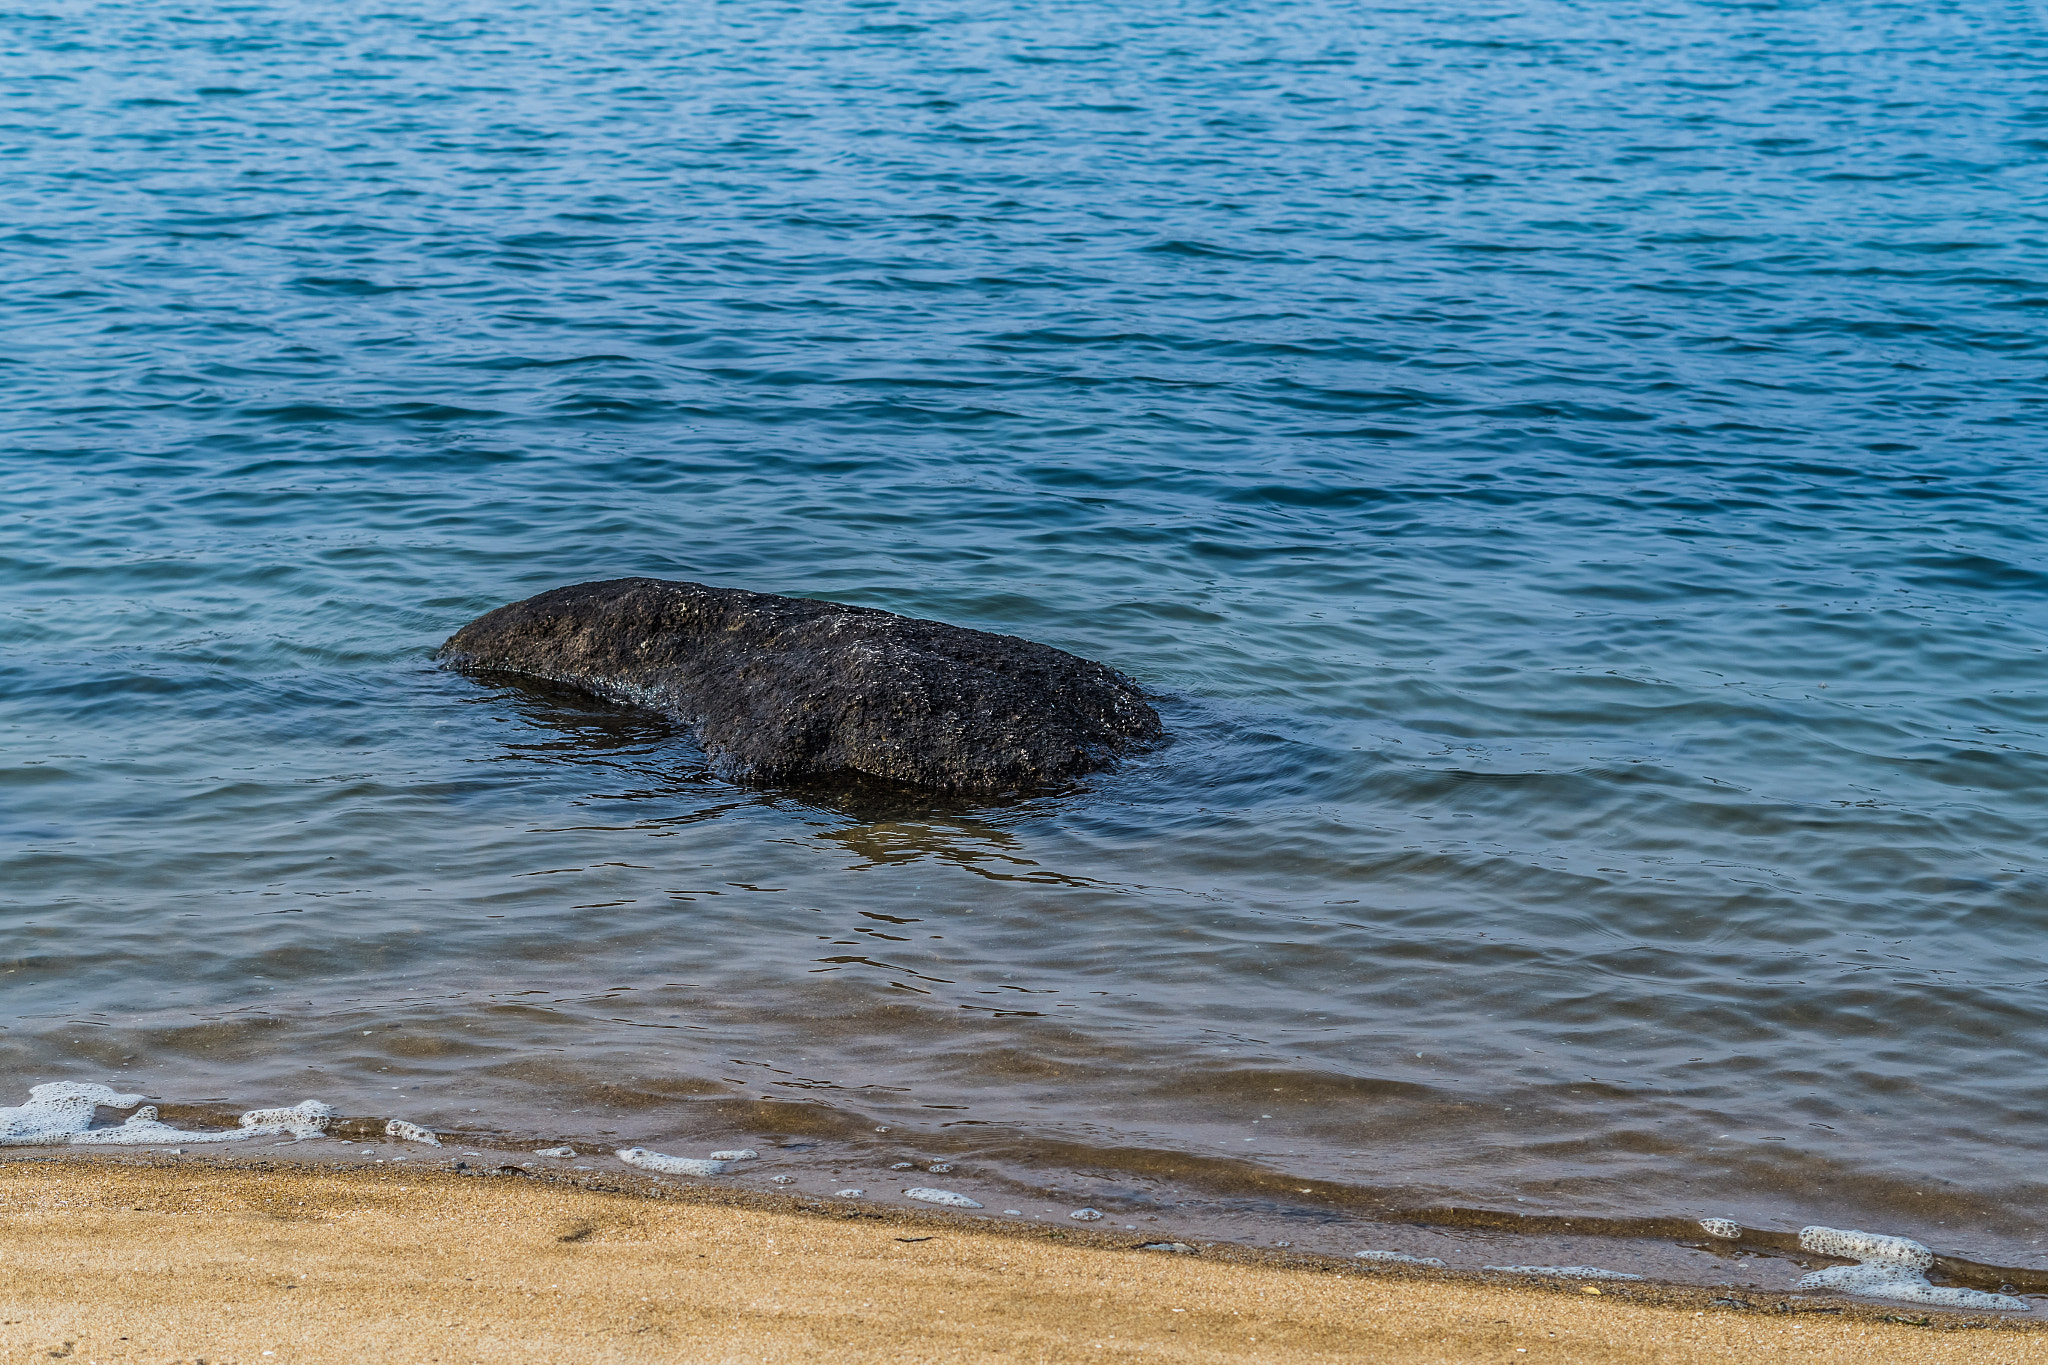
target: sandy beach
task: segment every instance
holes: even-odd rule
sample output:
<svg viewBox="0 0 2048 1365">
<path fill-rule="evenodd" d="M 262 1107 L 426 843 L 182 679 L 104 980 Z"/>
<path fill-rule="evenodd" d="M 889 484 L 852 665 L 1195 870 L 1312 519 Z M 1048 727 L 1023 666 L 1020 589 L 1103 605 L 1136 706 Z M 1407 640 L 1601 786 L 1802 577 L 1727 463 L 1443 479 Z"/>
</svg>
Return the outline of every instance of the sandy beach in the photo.
<svg viewBox="0 0 2048 1365">
<path fill-rule="evenodd" d="M 1086 1230 L 986 1229 L 968 1220 L 820 1205 L 818 1213 L 737 1205 L 720 1190 L 683 1191 L 661 1199 L 434 1170 L 262 1169 L 249 1166 L 17 1160 L 0 1169 L 0 1352 L 5 1358 L 241 1365 L 361 1358 L 382 1361 L 1059 1361 L 1088 1359 L 1489 1361 L 1874 1360 L 2012 1362 L 2048 1359 L 2048 1336 L 2033 1327 L 1822 1299 L 1731 1310 L 1702 1291 L 1638 1285 L 1505 1284 L 1329 1265 L 1286 1265 L 1226 1246 L 1189 1254 L 1145 1251 Z"/>
</svg>

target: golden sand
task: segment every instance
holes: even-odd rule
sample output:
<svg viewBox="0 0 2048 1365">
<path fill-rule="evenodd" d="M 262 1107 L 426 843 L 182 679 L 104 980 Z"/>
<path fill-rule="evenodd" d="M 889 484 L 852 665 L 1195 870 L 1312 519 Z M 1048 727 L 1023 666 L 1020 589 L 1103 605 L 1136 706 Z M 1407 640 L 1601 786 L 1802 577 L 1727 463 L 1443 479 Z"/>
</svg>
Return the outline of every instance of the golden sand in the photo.
<svg viewBox="0 0 2048 1365">
<path fill-rule="evenodd" d="M 1742 1362 L 2048 1362 L 2048 1334 L 2025 1327 L 1958 1329 L 1937 1314 L 1924 1327 L 1882 1320 L 1887 1310 L 1852 1306 L 1841 1314 L 1714 1309 L 1706 1293 L 1641 1286 L 1529 1287 L 1335 1267 L 1301 1268 L 1221 1255 L 1148 1252 L 1042 1228 L 1003 1230 L 897 1213 L 878 1218 L 745 1207 L 715 1195 L 654 1200 L 506 1177 L 476 1178 L 429 1170 L 248 1169 L 20 1160 L 0 1168 L 0 1360 L 256 1365 L 335 1361 L 450 1362 L 1057 1361 Z"/>
</svg>

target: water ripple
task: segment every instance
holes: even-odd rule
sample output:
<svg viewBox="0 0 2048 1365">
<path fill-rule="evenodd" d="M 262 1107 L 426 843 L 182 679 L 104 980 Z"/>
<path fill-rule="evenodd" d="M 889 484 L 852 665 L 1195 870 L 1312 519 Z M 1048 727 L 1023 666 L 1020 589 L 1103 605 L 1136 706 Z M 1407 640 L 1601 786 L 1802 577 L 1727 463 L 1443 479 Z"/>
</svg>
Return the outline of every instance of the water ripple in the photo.
<svg viewBox="0 0 2048 1365">
<path fill-rule="evenodd" d="M 316 1068 L 334 1103 L 371 1103 L 395 1066 L 521 1132 L 586 1098 L 651 1142 L 712 1098 L 786 1085 L 909 1134 L 965 1123 L 997 1164 L 1045 1139 L 1104 1167 L 1213 1148 L 1248 1112 L 1281 1111 L 1289 1179 L 1607 1214 L 1707 1199 L 1742 1219 L 1868 1224 L 2021 1257 L 2041 1209 L 2038 1056 L 2048 1040 L 2038 804 L 2048 783 L 2048 570 L 2039 467 L 2041 51 L 2017 13 L 1879 4 L 1858 14 L 1716 5 L 1393 9 L 1322 0 L 1272 10 L 918 3 L 391 11 L 148 1 L 6 16 L 10 287 L 0 301 L 8 475 L 0 575 L 5 1075 L 143 1077 L 162 1093 L 269 1098 Z M 1080 794 L 969 807 L 864 793 L 732 789 L 669 727 L 561 694 L 493 689 L 431 670 L 429 650 L 466 618 L 548 585 L 642 572 L 829 597 L 1022 634 L 1116 663 L 1160 691 L 1176 740 Z"/>
</svg>

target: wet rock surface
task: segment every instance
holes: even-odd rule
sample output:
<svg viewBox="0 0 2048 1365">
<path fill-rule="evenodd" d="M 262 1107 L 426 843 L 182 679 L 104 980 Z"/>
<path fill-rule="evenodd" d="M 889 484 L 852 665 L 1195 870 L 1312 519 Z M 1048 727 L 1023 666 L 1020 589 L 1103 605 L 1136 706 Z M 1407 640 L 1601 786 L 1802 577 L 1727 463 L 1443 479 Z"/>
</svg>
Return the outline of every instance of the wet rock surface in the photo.
<svg viewBox="0 0 2048 1365">
<path fill-rule="evenodd" d="M 1104 665 L 1034 642 L 866 608 L 664 580 L 633 578 L 557 588 L 488 613 L 460 629 L 438 653 L 443 665 L 468 672 L 522 674 L 667 714 L 693 727 L 716 768 L 725 776 L 756 781 L 847 779 L 862 775 L 946 793 L 993 795 L 1045 787 L 1113 766 L 1123 752 L 1162 735 L 1161 721 L 1134 681 Z"/>
</svg>

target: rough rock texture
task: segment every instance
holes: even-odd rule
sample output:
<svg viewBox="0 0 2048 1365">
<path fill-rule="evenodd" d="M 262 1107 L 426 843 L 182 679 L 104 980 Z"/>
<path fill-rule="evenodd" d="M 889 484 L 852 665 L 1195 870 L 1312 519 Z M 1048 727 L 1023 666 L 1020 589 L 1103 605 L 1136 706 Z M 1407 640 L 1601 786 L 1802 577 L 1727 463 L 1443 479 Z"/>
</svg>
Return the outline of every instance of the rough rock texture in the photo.
<svg viewBox="0 0 2048 1365">
<path fill-rule="evenodd" d="M 1160 719 L 1132 680 L 1107 667 L 1034 642 L 866 608 L 636 577 L 556 589 L 490 612 L 460 629 L 439 651 L 444 665 L 466 671 L 527 674 L 666 713 L 690 724 L 721 773 L 755 780 L 828 779 L 862 774 L 951 793 L 994 794 L 1041 787 L 1113 765 L 1121 751 L 1162 734 Z"/>
</svg>

